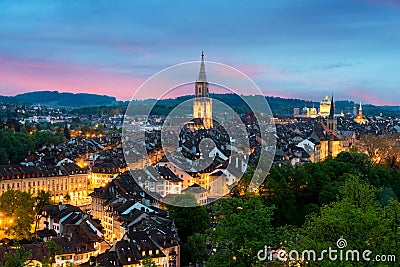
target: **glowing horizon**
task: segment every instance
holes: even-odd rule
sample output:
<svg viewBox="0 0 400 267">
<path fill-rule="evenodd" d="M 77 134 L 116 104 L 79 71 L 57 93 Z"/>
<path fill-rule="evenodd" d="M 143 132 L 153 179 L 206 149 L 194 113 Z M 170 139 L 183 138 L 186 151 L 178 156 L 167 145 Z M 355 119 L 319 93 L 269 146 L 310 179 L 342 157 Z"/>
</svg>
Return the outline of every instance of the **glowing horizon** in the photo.
<svg viewBox="0 0 400 267">
<path fill-rule="evenodd" d="M 40 3 L 5 1 L 0 2 L 0 35 L 0 95 L 14 95 L 25 92 L 45 90 L 78 93 L 82 92 L 114 96 L 119 100 L 130 100 L 138 87 L 152 75 L 165 68 L 183 62 L 200 60 L 201 50 L 205 52 L 206 60 L 224 63 L 242 71 L 255 81 L 265 95 L 318 101 L 328 94 L 334 93 L 336 99 L 343 99 L 380 105 L 400 105 L 400 78 L 398 74 L 400 53 L 400 38 L 397 31 L 400 26 L 400 6 L 391 1 L 358 0 L 319 1 L 305 0 L 300 3 L 289 1 L 270 2 L 264 1 L 231 5 L 224 1 L 213 2 L 206 0 L 199 3 L 174 3 L 155 0 L 148 2 L 115 1 L 111 2 L 87 0 L 71 4 L 67 1 L 57 0 L 39 0 Z M 205 11 L 210 15 L 208 20 L 198 20 Z M 234 21 L 231 14 L 240 14 Z M 151 8 L 156 4 L 158 9 Z"/>
</svg>

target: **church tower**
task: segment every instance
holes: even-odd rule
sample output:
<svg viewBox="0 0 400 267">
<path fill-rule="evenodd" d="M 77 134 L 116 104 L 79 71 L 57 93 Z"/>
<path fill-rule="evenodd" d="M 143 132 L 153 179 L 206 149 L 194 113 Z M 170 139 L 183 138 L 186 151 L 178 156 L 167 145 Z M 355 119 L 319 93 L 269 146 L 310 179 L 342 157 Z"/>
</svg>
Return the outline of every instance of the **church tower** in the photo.
<svg viewBox="0 0 400 267">
<path fill-rule="evenodd" d="M 200 128 L 209 129 L 213 127 L 212 112 L 212 100 L 209 96 L 209 90 L 208 83 L 206 77 L 205 65 L 204 60 L 204 52 L 202 52 L 201 57 L 201 64 L 198 78 L 195 84 L 195 96 L 193 106 L 193 119 L 201 119 L 202 128 L 200 124 Z"/>
<path fill-rule="evenodd" d="M 354 121 L 357 123 L 362 124 L 366 124 L 367 121 L 366 120 L 363 115 L 362 104 L 360 101 L 359 111 L 358 109 L 358 114 L 355 118 Z"/>
<path fill-rule="evenodd" d="M 327 123 L 328 129 L 332 131 L 332 132 L 336 132 L 337 130 L 337 119 L 335 117 L 335 105 L 334 101 L 333 94 L 332 95 L 330 109 L 329 115 L 327 119 Z"/>
</svg>

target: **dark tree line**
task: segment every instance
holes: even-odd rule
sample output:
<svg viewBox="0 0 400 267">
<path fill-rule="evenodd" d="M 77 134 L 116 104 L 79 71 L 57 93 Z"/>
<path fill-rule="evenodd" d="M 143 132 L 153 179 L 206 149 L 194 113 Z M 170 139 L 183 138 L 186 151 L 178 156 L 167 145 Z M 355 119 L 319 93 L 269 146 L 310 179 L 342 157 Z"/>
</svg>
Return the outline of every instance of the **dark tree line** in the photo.
<svg viewBox="0 0 400 267">
<path fill-rule="evenodd" d="M 207 261 L 206 266 L 265 266 L 265 260 L 259 260 L 256 254 L 267 246 L 273 249 L 284 248 L 288 251 L 293 248 L 299 251 L 314 249 L 318 253 L 330 247 L 335 248 L 337 240 L 342 237 L 346 239 L 349 245 L 349 249 L 370 250 L 377 254 L 395 254 L 400 250 L 399 233 L 400 204 L 397 200 L 400 194 L 400 174 L 397 169 L 375 163 L 366 154 L 343 152 L 334 159 L 329 159 L 320 163 L 309 163 L 294 166 L 290 164 L 273 167 L 263 183 L 255 193 L 246 192 L 253 171 L 251 167 L 233 191 L 231 198 L 222 198 L 208 208 L 212 221 L 207 230 L 197 228 L 200 222 L 207 223 L 207 218 L 199 217 L 200 209 L 171 207 L 171 212 L 177 223 L 179 234 L 183 236 L 182 250 L 184 259 L 183 264 Z M 314 261 L 301 261 L 289 263 L 295 266 L 368 266 L 366 261 L 339 263 L 325 259 L 316 265 Z M 288 266 L 289 262 L 276 260 L 267 266 Z M 375 263 L 375 266 L 388 266 Z"/>
<path fill-rule="evenodd" d="M 328 204 L 336 200 L 340 188 L 351 175 L 355 175 L 368 182 L 372 185 L 380 189 L 379 198 L 382 204 L 387 203 L 390 197 L 397 199 L 400 195 L 400 174 L 398 170 L 372 162 L 368 155 L 357 153 L 342 152 L 334 159 L 329 159 L 320 163 L 307 163 L 293 166 L 289 163 L 279 167 L 277 166 L 272 167 L 264 182 L 259 188 L 257 193 L 264 201 L 266 205 L 274 205 L 277 209 L 274 215 L 274 225 L 279 226 L 288 224 L 300 226 L 304 223 L 306 216 L 314 212 L 318 212 L 321 206 Z M 233 192 L 234 196 L 241 197 L 247 196 L 245 190 L 249 181 L 246 176 L 240 182 L 238 186 Z"/>
<path fill-rule="evenodd" d="M 43 146 L 56 145 L 60 143 L 65 142 L 70 137 L 70 133 L 68 128 L 65 130 L 66 127 L 62 128 L 60 127 L 55 133 L 51 131 L 47 130 L 37 131 L 32 129 L 28 132 L 26 128 L 18 123 L 17 127 L 1 129 L 0 132 L 0 165 L 3 165 L 11 163 L 19 163 L 31 152 L 36 151 Z"/>
</svg>

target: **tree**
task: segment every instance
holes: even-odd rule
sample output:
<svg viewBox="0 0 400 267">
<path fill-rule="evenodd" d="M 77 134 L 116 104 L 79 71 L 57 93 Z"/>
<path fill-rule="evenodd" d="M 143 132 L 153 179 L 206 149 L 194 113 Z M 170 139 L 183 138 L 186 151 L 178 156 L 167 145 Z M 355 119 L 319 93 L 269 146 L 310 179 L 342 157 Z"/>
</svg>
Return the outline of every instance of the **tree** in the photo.
<svg viewBox="0 0 400 267">
<path fill-rule="evenodd" d="M 43 267 L 51 267 L 53 262 L 55 261 L 55 255 L 60 254 L 63 252 L 63 248 L 58 244 L 51 240 L 49 241 L 48 241 L 44 244 L 44 248 L 48 250 L 48 252 L 47 256 L 44 257 L 43 263 Z"/>
<path fill-rule="evenodd" d="M 34 220 L 34 216 L 31 211 L 30 213 L 24 206 L 20 206 L 15 209 L 15 210 L 13 214 L 13 218 L 12 222 L 10 226 L 5 232 L 6 234 L 10 235 L 15 239 L 19 240 L 24 239 L 30 239 L 32 236 L 31 229 L 32 231 L 32 224 Z"/>
<path fill-rule="evenodd" d="M 248 190 L 251 183 L 251 181 L 254 175 L 254 167 L 250 166 L 246 169 L 246 171 L 241 178 L 236 186 L 231 190 L 231 194 L 236 197 L 244 197 L 248 195 L 250 195 L 249 194 Z"/>
<path fill-rule="evenodd" d="M 21 130 L 21 123 L 18 122 L 17 119 L 13 118 L 9 118 L 6 123 L 7 127 L 7 128 L 11 129 L 16 132 L 20 132 Z"/>
<path fill-rule="evenodd" d="M 274 229 L 271 222 L 274 208 L 265 206 L 261 198 L 257 197 L 251 197 L 250 199 L 230 198 L 218 200 L 214 211 L 217 217 L 217 225 L 214 230 L 210 230 L 210 240 L 215 252 L 215 254 L 207 261 L 207 266 L 258 266 L 261 264 L 257 256 L 257 252 L 263 249 L 265 245 L 273 244 L 275 241 Z"/>
<path fill-rule="evenodd" d="M 10 226 L 6 231 L 6 233 L 11 235 L 14 238 L 18 240 L 23 239 L 29 239 L 31 236 L 31 227 L 35 219 L 34 200 L 31 193 L 12 190 L 8 190 L 0 196 L 0 209 L 7 217 L 11 218 L 12 222 Z"/>
<path fill-rule="evenodd" d="M 147 258 L 143 260 L 142 263 L 143 267 L 157 267 L 157 265 L 151 258 Z"/>
<path fill-rule="evenodd" d="M 386 206 L 389 205 L 390 200 L 398 200 L 398 199 L 396 195 L 392 189 L 392 188 L 384 186 L 381 191 L 379 195 L 379 199 L 380 203 L 382 206 Z"/>
<path fill-rule="evenodd" d="M 42 130 L 44 131 L 40 131 L 36 132 L 34 136 L 36 144 L 36 148 L 39 148 L 45 145 L 47 146 L 52 145 L 56 145 L 65 141 L 66 141 L 66 137 L 65 139 L 64 135 L 58 134 L 56 135 L 51 132 L 47 130 Z"/>
<path fill-rule="evenodd" d="M 6 216 L 12 216 L 16 208 L 20 207 L 21 206 L 25 207 L 28 210 L 33 210 L 34 202 L 34 200 L 29 192 L 23 192 L 16 190 L 8 190 L 0 196 L 0 210 L 4 212 Z"/>
<path fill-rule="evenodd" d="M 28 257 L 32 254 L 31 251 L 26 250 L 22 245 L 17 244 L 15 250 L 7 253 L 4 258 L 5 259 L 5 263 L 4 267 L 25 267 L 29 266 Z"/>
<path fill-rule="evenodd" d="M 35 198 L 35 205 L 34 207 L 36 212 L 35 219 L 35 228 L 34 232 L 36 233 L 40 219 L 42 218 L 43 212 L 45 206 L 50 205 L 51 195 L 51 194 L 43 190 L 40 190 Z"/>
<path fill-rule="evenodd" d="M 67 190 L 67 192 L 64 198 L 67 202 L 71 200 L 71 197 L 69 192 Z"/>
<path fill-rule="evenodd" d="M 400 223 L 400 203 L 396 200 L 391 199 L 388 204 L 385 206 L 383 211 L 382 222 L 384 222 L 386 226 L 386 230 L 385 235 L 382 236 L 382 245 L 381 250 L 387 254 L 391 254 L 395 255 L 398 253 L 400 246 L 400 231 L 399 227 Z"/>
<path fill-rule="evenodd" d="M 340 238 L 345 239 L 347 244 L 346 250 L 356 250 L 361 251 L 370 250 L 376 255 L 381 253 L 386 255 L 391 254 L 395 255 L 400 248 L 398 228 L 400 212 L 400 206 L 396 200 L 391 200 L 388 205 L 383 209 L 378 200 L 378 196 L 379 190 L 369 184 L 353 174 L 345 183 L 341 189 L 338 201 L 322 207 L 320 214 L 314 214 L 308 217 L 303 227 L 300 231 L 300 240 L 297 244 L 293 243 L 291 249 L 296 249 L 297 251 L 314 250 L 319 255 L 324 250 L 330 247 L 334 249 L 338 248 L 337 243 Z M 349 266 L 345 263 L 336 262 L 334 264 L 326 258 L 326 260 L 319 262 L 320 266 Z M 352 262 L 352 266 L 365 266 L 365 262 Z"/>
<path fill-rule="evenodd" d="M 69 129 L 67 124 L 65 124 L 63 132 L 64 136 L 67 140 L 71 139 L 71 134 L 70 129 Z"/>
<path fill-rule="evenodd" d="M 194 233 L 194 234 L 188 237 L 188 239 L 187 243 L 183 244 L 181 261 L 185 263 L 202 263 L 205 259 L 207 246 L 206 248 L 206 236 L 203 234 L 198 233 Z"/>
<path fill-rule="evenodd" d="M 178 234 L 182 242 L 186 242 L 189 236 L 195 233 L 204 233 L 208 228 L 210 224 L 210 218 L 204 206 L 193 206 L 197 205 L 196 201 L 193 195 L 189 194 L 182 195 L 177 195 L 172 202 L 175 205 L 168 205 L 167 207 L 175 221 L 175 224 L 178 230 Z"/>
<path fill-rule="evenodd" d="M 33 139 L 30 135 L 25 132 L 14 132 L 9 129 L 5 129 L 0 132 L 0 145 L 6 152 L 11 163 L 20 163 L 26 155 L 27 155 L 29 151 L 33 151 L 35 148 L 35 143 Z"/>
<path fill-rule="evenodd" d="M 356 145 L 359 151 L 365 152 L 369 155 L 373 162 L 378 163 L 384 162 L 386 160 L 392 155 L 397 155 L 399 152 L 393 149 L 393 141 L 387 136 L 379 136 L 371 133 L 367 133 L 369 134 L 362 135 L 359 139 Z"/>
<path fill-rule="evenodd" d="M 9 160 L 8 155 L 6 151 L 3 147 L 0 147 L 0 165 L 7 165 L 9 164 Z"/>
</svg>

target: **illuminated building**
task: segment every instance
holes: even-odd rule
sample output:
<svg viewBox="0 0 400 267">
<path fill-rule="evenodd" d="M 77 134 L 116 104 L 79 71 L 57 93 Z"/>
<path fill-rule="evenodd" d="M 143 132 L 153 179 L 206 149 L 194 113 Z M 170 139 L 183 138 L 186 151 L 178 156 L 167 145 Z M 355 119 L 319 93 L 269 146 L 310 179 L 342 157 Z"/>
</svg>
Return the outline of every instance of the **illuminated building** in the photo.
<svg viewBox="0 0 400 267">
<path fill-rule="evenodd" d="M 307 107 L 306 103 L 305 105 L 301 110 L 301 114 L 294 114 L 295 118 L 316 118 L 318 117 L 318 113 L 316 107 L 315 109 L 314 102 L 312 108 Z M 298 107 L 297 110 L 299 111 Z"/>
<path fill-rule="evenodd" d="M 309 109 L 309 116 L 312 117 L 317 117 L 318 113 L 317 115 L 317 110 L 314 105 L 314 102 L 312 108 Z"/>
<path fill-rule="evenodd" d="M 95 188 L 99 187 L 104 186 L 113 179 L 120 173 L 122 173 L 128 170 L 126 166 L 122 164 L 118 164 L 114 162 L 102 162 L 98 163 L 95 163 L 93 167 L 92 166 L 92 171 L 90 175 L 90 186 L 88 189 L 92 192 Z"/>
<path fill-rule="evenodd" d="M 329 102 L 330 104 L 329 113 L 326 119 L 326 123 L 321 121 L 315 124 L 313 133 L 309 139 L 314 145 L 313 149 L 313 153 L 312 162 L 318 162 L 323 161 L 329 157 L 334 158 L 342 151 L 348 151 L 354 142 L 355 137 L 354 132 L 344 131 L 338 133 L 337 126 L 337 119 L 335 116 L 335 106 L 333 96 Z"/>
<path fill-rule="evenodd" d="M 320 103 L 319 116 L 323 117 L 324 118 L 328 117 L 330 113 L 331 107 L 331 102 L 328 97 L 329 96 L 325 96 L 325 97 Z"/>
<path fill-rule="evenodd" d="M 88 191 L 87 180 L 88 182 L 88 173 L 75 164 L 71 163 L 66 163 L 59 166 L 52 166 L 46 168 L 42 166 L 0 165 L 0 194 L 2 194 L 8 190 L 16 190 L 29 192 L 34 195 L 41 190 L 51 193 L 51 200 L 56 203 L 61 202 L 69 202 L 76 205 L 80 205 L 87 204 L 89 200 L 87 197 Z M 69 195 L 69 200 L 65 199 L 67 195 Z"/>
<path fill-rule="evenodd" d="M 213 127 L 212 112 L 212 100 L 209 96 L 209 90 L 208 83 L 206 77 L 205 65 L 204 60 L 204 54 L 202 51 L 201 60 L 201 64 L 198 78 L 195 84 L 195 96 L 193 106 L 193 113 L 194 125 L 189 125 L 193 129 L 198 129 L 200 128 L 209 129 Z"/>
<path fill-rule="evenodd" d="M 361 124 L 366 124 L 366 120 L 363 116 L 362 109 L 362 104 L 360 101 L 359 111 L 358 109 L 358 114 L 354 119 L 355 122 Z"/>
</svg>

